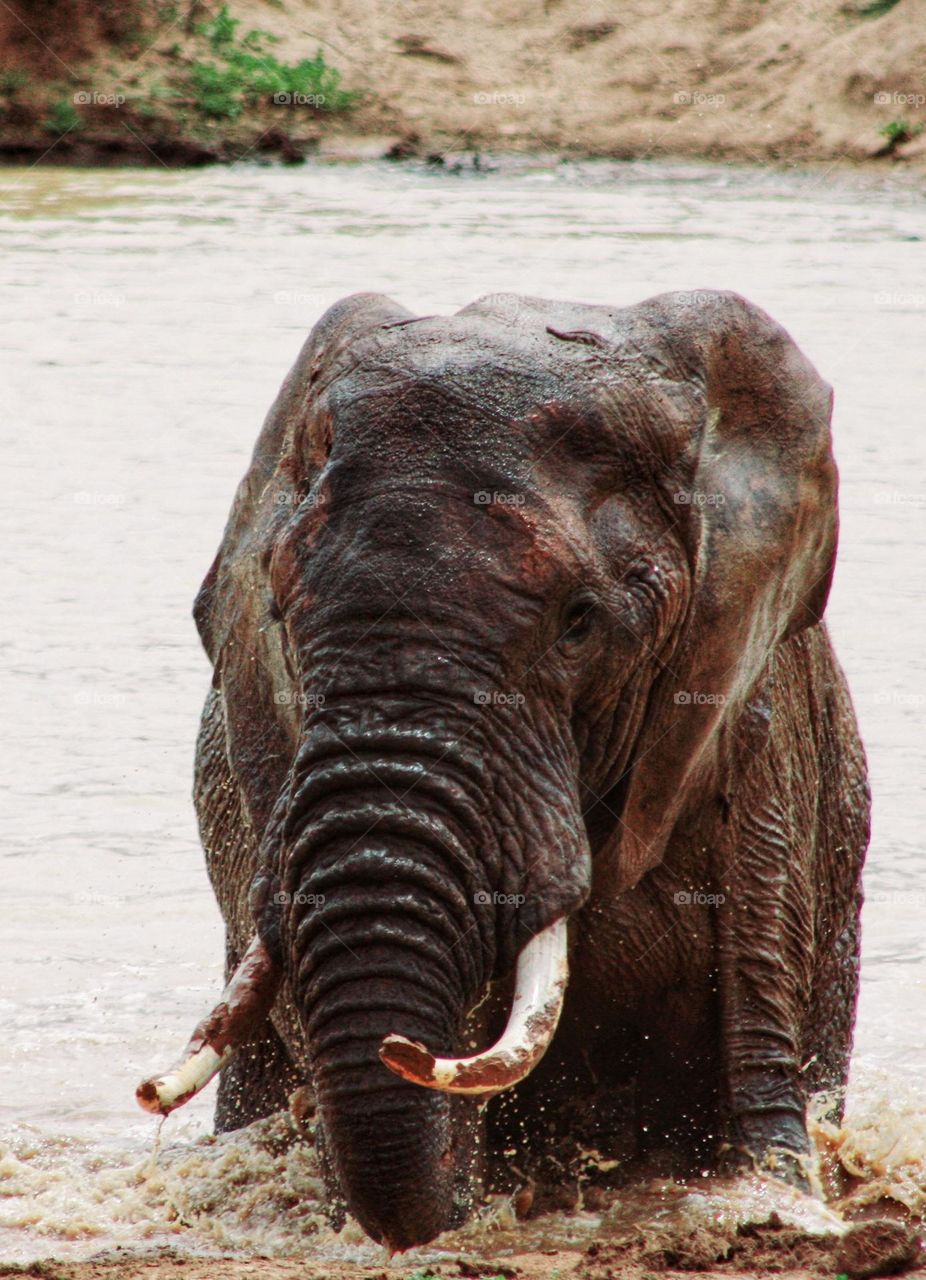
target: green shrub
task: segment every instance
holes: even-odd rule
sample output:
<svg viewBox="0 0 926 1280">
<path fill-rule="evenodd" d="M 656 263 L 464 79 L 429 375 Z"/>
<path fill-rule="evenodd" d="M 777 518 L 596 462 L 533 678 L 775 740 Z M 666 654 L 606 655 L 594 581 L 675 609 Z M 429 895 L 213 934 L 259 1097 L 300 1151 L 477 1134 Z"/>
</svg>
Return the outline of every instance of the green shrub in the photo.
<svg viewBox="0 0 926 1280">
<path fill-rule="evenodd" d="M 239 76 L 230 68 L 221 68 L 212 63 L 195 63 L 190 71 L 196 106 L 203 114 L 218 118 L 237 119 L 243 108 L 243 94 Z"/>
<path fill-rule="evenodd" d="M 227 4 L 223 4 L 218 14 L 211 22 L 203 23 L 197 28 L 198 32 L 207 38 L 214 52 L 220 52 L 234 43 L 236 29 L 240 24 L 240 20 L 232 18 Z"/>
<path fill-rule="evenodd" d="M 43 124 L 47 131 L 62 135 L 80 127 L 83 122 L 72 101 L 66 99 L 53 103 L 48 117 Z"/>
<path fill-rule="evenodd" d="M 279 42 L 271 33 L 255 29 L 248 32 L 239 42 L 234 34 L 240 22 L 230 16 L 227 5 L 223 5 L 217 17 L 199 28 L 199 32 L 208 38 L 211 48 L 221 58 L 221 62 L 196 62 L 191 69 L 191 78 L 197 110 L 215 118 L 238 119 L 246 105 L 255 105 L 261 100 L 287 95 L 298 103 L 303 98 L 310 99 L 315 108 L 329 111 L 342 110 L 356 102 L 357 94 L 340 88 L 340 72 L 326 64 L 322 50 L 317 50 L 315 57 L 288 64 L 266 49 L 266 44 Z"/>
<path fill-rule="evenodd" d="M 880 127 L 878 132 L 887 139 L 888 143 L 898 144 L 904 141 L 908 141 L 922 133 L 924 125 L 920 124 L 912 126 L 905 120 L 893 120 Z"/>
<path fill-rule="evenodd" d="M 9 97 L 15 97 L 18 91 L 29 83 L 29 77 L 27 73 L 17 70 L 0 71 L 0 96 Z"/>
<path fill-rule="evenodd" d="M 871 2 L 862 6 L 857 10 L 858 16 L 866 18 L 871 18 L 880 16 L 890 11 L 900 0 L 871 0 Z"/>
<path fill-rule="evenodd" d="M 263 52 L 266 44 L 279 44 L 280 38 L 268 32 L 258 29 L 252 29 L 243 37 L 240 43 L 242 48 L 252 50 L 256 52 Z"/>
</svg>

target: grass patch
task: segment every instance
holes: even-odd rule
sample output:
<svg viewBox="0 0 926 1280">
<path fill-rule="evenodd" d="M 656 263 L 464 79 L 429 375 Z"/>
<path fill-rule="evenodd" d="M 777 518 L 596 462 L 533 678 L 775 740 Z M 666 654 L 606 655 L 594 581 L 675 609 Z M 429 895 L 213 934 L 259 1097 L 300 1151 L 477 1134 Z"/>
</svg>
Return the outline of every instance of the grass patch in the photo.
<svg viewBox="0 0 926 1280">
<path fill-rule="evenodd" d="M 408 1276 L 406 1280 L 442 1280 L 439 1275 L 429 1270 L 425 1269 L 413 1273 Z M 481 1273 L 480 1280 L 508 1280 L 508 1277 L 503 1273 L 495 1273 L 487 1266 L 486 1272 Z M 476 1274 L 475 1267 L 472 1272 L 467 1271 L 467 1274 Z M 555 1277 L 557 1273 L 554 1271 L 551 1276 Z"/>
<path fill-rule="evenodd" d="M 924 128 L 923 124 L 910 125 L 907 121 L 900 119 L 891 121 L 880 127 L 878 133 L 886 139 L 889 144 L 898 145 L 903 142 L 909 141 L 921 134 Z"/>
<path fill-rule="evenodd" d="M 213 118 L 237 119 L 244 107 L 244 87 L 240 78 L 228 69 L 219 67 L 212 63 L 195 63 L 190 70 L 196 108 L 203 114 Z"/>
<path fill-rule="evenodd" d="M 29 84 L 29 77 L 27 73 L 19 70 L 7 70 L 0 72 L 0 96 L 11 98 L 16 96 L 20 90 Z"/>
<path fill-rule="evenodd" d="M 198 32 L 207 38 L 214 52 L 220 52 L 234 45 L 236 32 L 241 20 L 232 18 L 227 3 L 223 5 L 217 16 L 210 22 L 201 24 L 198 28 Z"/>
<path fill-rule="evenodd" d="M 900 0 L 871 0 L 871 2 L 862 6 L 857 10 L 858 16 L 865 18 L 872 18 L 880 16 L 888 12 L 898 4 Z"/>
<path fill-rule="evenodd" d="M 56 102 L 52 105 L 48 116 L 44 122 L 44 126 L 47 131 L 58 135 L 62 135 L 80 128 L 83 123 L 81 115 L 76 109 L 72 101 L 64 99 Z"/>
<path fill-rule="evenodd" d="M 923 124 L 910 125 L 906 120 L 898 119 L 889 122 L 881 126 L 878 131 L 880 135 L 886 139 L 885 145 L 875 155 L 879 157 L 892 156 L 901 145 L 911 141 L 922 133 L 924 128 Z"/>
<path fill-rule="evenodd" d="M 321 49 L 311 58 L 292 63 L 281 61 L 267 46 L 279 42 L 273 33 L 252 29 L 239 39 L 237 32 L 241 20 L 231 17 L 228 5 L 223 5 L 214 19 L 196 28 L 220 61 L 196 61 L 191 68 L 190 75 L 196 108 L 203 114 L 218 119 L 236 120 L 246 107 L 256 105 L 262 100 L 309 106 L 317 110 L 338 111 L 353 105 L 359 95 L 340 88 L 341 73 L 326 63 Z"/>
</svg>

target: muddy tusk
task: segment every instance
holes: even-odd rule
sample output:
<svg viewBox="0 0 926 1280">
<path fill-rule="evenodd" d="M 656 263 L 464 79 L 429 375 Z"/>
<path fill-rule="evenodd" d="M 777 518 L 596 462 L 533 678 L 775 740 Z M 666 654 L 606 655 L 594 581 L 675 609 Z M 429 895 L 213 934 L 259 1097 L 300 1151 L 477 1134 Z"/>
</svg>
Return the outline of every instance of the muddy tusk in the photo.
<svg viewBox="0 0 926 1280">
<path fill-rule="evenodd" d="M 230 1059 L 238 1047 L 254 1032 L 270 1011 L 282 976 L 259 938 L 255 937 L 223 992 L 220 1003 L 197 1026 L 180 1060 L 164 1075 L 144 1080 L 136 1089 L 136 1100 L 145 1111 L 165 1116 L 197 1094 Z"/>
<path fill-rule="evenodd" d="M 380 1058 L 389 1069 L 412 1083 L 447 1092 L 471 1095 L 490 1095 L 511 1087 L 527 1076 L 547 1050 L 559 1020 L 568 976 L 566 920 L 559 920 L 534 937 L 523 949 L 518 958 L 514 996 L 506 1029 L 496 1045 L 470 1058 L 436 1058 L 424 1045 L 397 1034 L 387 1035 L 379 1050 Z"/>
</svg>

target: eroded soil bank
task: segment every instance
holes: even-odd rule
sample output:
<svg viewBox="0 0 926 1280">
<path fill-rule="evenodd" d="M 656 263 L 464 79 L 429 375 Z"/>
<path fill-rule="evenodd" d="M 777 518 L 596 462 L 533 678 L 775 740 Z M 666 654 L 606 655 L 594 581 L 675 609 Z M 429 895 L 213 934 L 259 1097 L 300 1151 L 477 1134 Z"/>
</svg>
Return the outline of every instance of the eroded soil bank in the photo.
<svg viewBox="0 0 926 1280">
<path fill-rule="evenodd" d="M 926 165 L 926 0 L 833 0 L 702 4 L 697 0 L 645 0 L 628 8 L 594 0 L 554 0 L 542 5 L 513 0 L 371 5 L 367 0 L 233 0 L 229 3 L 92 0 L 18 0 L 0 9 L 0 156 L 27 162 L 185 164 L 260 156 L 296 161 L 306 155 L 428 157 L 437 165 L 496 150 L 632 158 L 669 155 L 757 161 Z"/>
</svg>

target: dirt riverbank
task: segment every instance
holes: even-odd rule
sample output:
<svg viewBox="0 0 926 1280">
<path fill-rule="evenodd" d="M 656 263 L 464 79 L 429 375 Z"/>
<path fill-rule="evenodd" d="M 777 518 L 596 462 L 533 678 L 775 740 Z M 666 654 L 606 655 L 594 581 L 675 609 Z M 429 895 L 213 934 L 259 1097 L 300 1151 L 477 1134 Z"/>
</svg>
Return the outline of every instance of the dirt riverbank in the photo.
<svg viewBox="0 0 926 1280">
<path fill-rule="evenodd" d="M 235 1133 L 157 1148 L 142 1163 L 104 1162 L 78 1207 L 57 1170 L 49 1182 L 34 1151 L 11 1152 L 0 1168 L 13 1222 L 41 1222 L 49 1244 L 40 1261 L 0 1264 L 0 1277 L 27 1276 L 40 1280 L 358 1280 L 680 1280 L 684 1275 L 726 1280 L 775 1275 L 787 1280 L 926 1274 L 922 1235 L 924 1201 L 919 1171 L 865 1153 L 863 1134 L 822 1124 L 816 1130 L 820 1161 L 818 1173 L 829 1190 L 829 1205 L 761 1177 L 676 1180 L 660 1177 L 610 1186 L 607 1165 L 589 1165 L 587 1181 L 563 1186 L 564 1206 L 534 1215 L 520 1195 L 491 1194 L 462 1228 L 444 1234 L 430 1246 L 392 1257 L 370 1241 L 351 1218 L 337 1231 L 328 1223 L 314 1145 L 285 1113 Z M 109 1226 L 116 1221 L 134 1224 L 115 1246 Z M 35 1191 L 30 1207 L 22 1197 L 28 1185 Z M 92 1249 L 103 1225 L 101 1248 Z"/>
<path fill-rule="evenodd" d="M 113 1254 L 82 1262 L 44 1261 L 22 1266 L 0 1266 L 0 1277 L 33 1277 L 37 1280 L 377 1280 L 683 1280 L 696 1274 L 704 1280 L 750 1280 L 763 1276 L 776 1276 L 783 1280 L 816 1280 L 835 1275 L 856 1278 L 904 1273 L 909 1277 L 926 1277 L 908 1233 L 896 1222 L 871 1222 L 841 1244 L 816 1240 L 782 1227 L 758 1228 L 730 1244 L 727 1258 L 707 1235 L 689 1240 L 687 1248 L 665 1249 L 657 1242 L 648 1247 L 641 1243 L 593 1244 L 583 1251 L 561 1250 L 508 1254 L 504 1259 L 468 1255 L 426 1265 L 404 1264 L 400 1256 L 371 1267 L 344 1261 L 313 1262 L 302 1258 L 192 1258 L 166 1251 Z"/>
<path fill-rule="evenodd" d="M 234 0 L 229 4 L 47 0 L 41 5 L 18 0 L 0 14 L 0 158 L 29 162 L 179 164 L 264 157 L 295 161 L 306 155 L 430 157 L 435 164 L 494 151 L 632 158 L 669 155 L 755 162 L 809 162 L 926 165 L 926 0 L 832 0 L 701 4 L 698 0 L 646 0 L 618 7 L 600 0 L 464 0 L 450 7 L 432 0 L 370 5 L 364 0 Z"/>
</svg>

